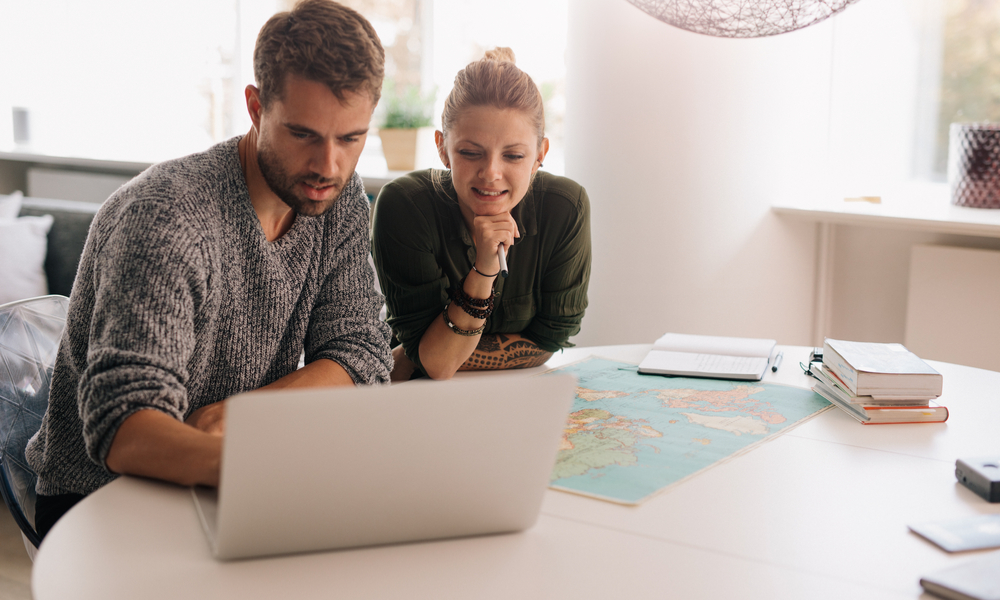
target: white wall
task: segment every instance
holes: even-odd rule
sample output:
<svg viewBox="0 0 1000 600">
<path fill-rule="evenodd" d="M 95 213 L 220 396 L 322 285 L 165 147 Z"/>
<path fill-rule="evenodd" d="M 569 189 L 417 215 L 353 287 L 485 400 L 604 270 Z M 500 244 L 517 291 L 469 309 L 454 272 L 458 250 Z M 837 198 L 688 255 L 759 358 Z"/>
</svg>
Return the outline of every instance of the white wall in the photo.
<svg viewBox="0 0 1000 600">
<path fill-rule="evenodd" d="M 1000 239 L 907 231 L 903 230 L 848 226 L 837 226 L 835 231 L 832 310 L 829 337 L 862 341 L 905 343 L 906 320 L 908 305 L 911 248 L 915 245 L 928 244 L 957 247 L 1000 250 Z M 946 360 L 952 358 L 924 352 L 928 358 Z M 996 298 L 987 298 L 982 301 L 996 305 Z M 941 319 L 953 319 L 954 315 L 942 314 Z"/>
<path fill-rule="evenodd" d="M 1000 317 L 996 299 L 1000 297 L 1000 251 L 949 247 L 932 245 L 916 245 L 911 249 L 909 294 L 907 300 L 907 313 L 905 343 L 907 348 L 922 357 L 992 370 L 1000 370 Z M 953 315 L 943 320 L 940 315 Z"/>
<path fill-rule="evenodd" d="M 830 121 L 831 139 L 831 192 L 839 191 L 842 196 L 870 195 L 883 197 L 899 181 L 928 176 L 933 153 L 930 147 L 920 145 L 921 136 L 931 136 L 936 125 L 937 97 L 940 80 L 941 0 L 863 0 L 831 21 L 835 32 Z M 937 244 L 978 248 L 1000 249 L 1000 239 L 909 232 L 904 230 L 846 226 L 837 226 L 834 231 L 832 301 L 828 337 L 863 341 L 905 342 L 911 247 L 916 244 Z"/>
<path fill-rule="evenodd" d="M 567 67 L 567 175 L 585 184 L 592 200 L 594 257 L 589 306 L 582 333 L 573 341 L 580 345 L 650 342 L 666 331 L 726 335 L 773 337 L 783 344 L 810 344 L 815 281 L 816 225 L 781 220 L 768 212 L 771 201 L 789 194 L 802 193 L 820 177 L 827 157 L 831 60 L 831 27 L 828 23 L 770 39 L 726 40 L 692 34 L 661 23 L 622 0 L 579 0 L 571 2 Z"/>
</svg>

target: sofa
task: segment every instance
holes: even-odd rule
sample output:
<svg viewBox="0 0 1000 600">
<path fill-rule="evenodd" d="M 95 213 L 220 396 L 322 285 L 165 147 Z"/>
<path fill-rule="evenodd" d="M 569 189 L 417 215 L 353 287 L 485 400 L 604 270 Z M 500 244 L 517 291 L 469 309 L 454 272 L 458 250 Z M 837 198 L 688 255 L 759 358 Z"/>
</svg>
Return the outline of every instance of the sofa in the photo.
<svg viewBox="0 0 1000 600">
<path fill-rule="evenodd" d="M 47 277 L 49 293 L 69 296 L 91 222 L 99 209 L 99 204 L 86 202 L 25 197 L 22 201 L 19 216 L 30 216 L 53 215 L 53 222 L 47 237 L 47 250 L 44 265 L 44 270 Z"/>
</svg>

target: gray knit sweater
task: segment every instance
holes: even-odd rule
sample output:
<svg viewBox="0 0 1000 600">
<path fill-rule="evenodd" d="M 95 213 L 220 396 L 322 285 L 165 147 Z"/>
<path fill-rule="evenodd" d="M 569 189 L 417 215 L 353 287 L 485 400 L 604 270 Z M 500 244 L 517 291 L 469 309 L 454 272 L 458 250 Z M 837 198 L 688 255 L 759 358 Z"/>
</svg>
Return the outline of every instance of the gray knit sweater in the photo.
<svg viewBox="0 0 1000 600">
<path fill-rule="evenodd" d="M 297 216 L 290 230 L 275 242 L 268 242 L 250 201 L 234 138 L 201 153 L 153 166 L 117 191 L 102 207 L 91 227 L 72 292 L 67 324 L 54 369 L 49 406 L 37 435 L 28 443 L 27 459 L 38 475 L 39 494 L 90 493 L 116 478 L 104 462 L 120 423 L 139 409 L 155 408 L 182 420 L 200 407 L 270 383 L 295 370 L 304 350 L 306 363 L 325 357 L 342 365 L 357 384 L 387 382 L 391 361 L 388 327 L 377 318 L 384 299 L 374 290 L 368 243 L 369 206 L 360 178 L 355 174 L 332 209 L 322 217 Z"/>
</svg>

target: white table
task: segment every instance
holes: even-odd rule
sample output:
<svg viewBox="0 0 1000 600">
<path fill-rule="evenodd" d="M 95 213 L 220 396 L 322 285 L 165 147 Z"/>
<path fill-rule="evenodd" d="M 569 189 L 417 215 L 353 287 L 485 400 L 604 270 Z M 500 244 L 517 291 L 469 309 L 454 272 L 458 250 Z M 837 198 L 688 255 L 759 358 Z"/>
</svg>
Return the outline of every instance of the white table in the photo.
<svg viewBox="0 0 1000 600">
<path fill-rule="evenodd" d="M 942 401 L 953 413 L 946 424 L 863 426 L 835 408 L 638 506 L 627 507 L 549 490 L 537 525 L 523 533 L 222 563 L 212 559 L 187 488 L 124 476 L 86 498 L 57 523 L 41 547 L 32 576 L 36 600 L 75 598 L 462 598 L 914 598 L 921 595 L 918 577 L 981 553 L 949 555 L 907 530 L 907 524 L 929 520 L 1000 512 L 1000 504 L 989 504 L 954 481 L 955 458 L 1000 453 L 1000 373 L 935 362 L 945 381 Z M 592 354 L 638 362 L 649 345 L 572 349 L 549 361 L 552 367 Z M 785 347 L 784 365 L 764 380 L 808 386 L 797 363 L 807 357 L 807 348 Z"/>
</svg>

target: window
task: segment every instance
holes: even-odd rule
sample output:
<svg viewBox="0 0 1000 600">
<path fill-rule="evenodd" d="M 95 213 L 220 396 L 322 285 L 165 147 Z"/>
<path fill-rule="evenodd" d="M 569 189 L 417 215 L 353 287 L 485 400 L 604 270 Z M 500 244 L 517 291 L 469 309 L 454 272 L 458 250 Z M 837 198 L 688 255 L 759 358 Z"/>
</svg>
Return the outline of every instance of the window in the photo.
<svg viewBox="0 0 1000 600">
<path fill-rule="evenodd" d="M 1000 120 L 1000 3 L 990 0 L 883 0 L 859 2 L 832 20 L 834 30 L 830 144 L 834 184 L 846 185 L 864 195 L 874 182 L 925 181 L 945 181 L 949 126 L 953 122 Z"/>
<path fill-rule="evenodd" d="M 197 151 L 250 128 L 242 91 L 252 80 L 252 49 L 258 30 L 274 12 L 291 7 L 293 0 L 174 0 L 170 2 L 136 2 L 132 0 L 1 0 L 0 9 L 0 149 L 13 150 L 12 109 L 26 109 L 31 141 L 16 150 L 99 159 L 154 162 Z M 342 0 L 371 19 L 387 51 L 387 75 L 400 89 L 412 84 L 436 95 L 436 119 L 457 70 L 498 44 L 513 47 L 520 66 L 534 77 L 546 97 L 548 130 L 554 144 L 545 168 L 561 173 L 561 137 L 564 100 L 566 22 L 567 0 L 554 0 L 541 3 L 517 0 L 501 4 L 486 0 Z M 377 137 L 372 137 L 359 168 L 384 169 Z"/>
<path fill-rule="evenodd" d="M 199 150 L 236 132 L 236 107 L 242 100 L 240 74 L 246 57 L 241 55 L 240 7 L 247 3 L 234 0 L 175 0 L 171 2 L 136 2 L 129 0 L 103 0 L 99 3 L 68 0 L 34 0 L 0 2 L 0 77 L 4 82 L 0 106 L 4 113 L 3 123 L 9 128 L 13 106 L 28 110 L 30 141 L 27 149 L 50 154 L 137 161 L 154 161 Z M 9 129 L 3 140 L 12 140 Z"/>
<path fill-rule="evenodd" d="M 934 143 L 932 176 L 942 179 L 946 176 L 949 126 L 953 122 L 974 122 L 991 121 L 1000 124 L 1000 4 L 994 0 L 943 0 L 943 5 L 938 24 L 942 39 L 939 78 L 939 105 Z"/>
</svg>

